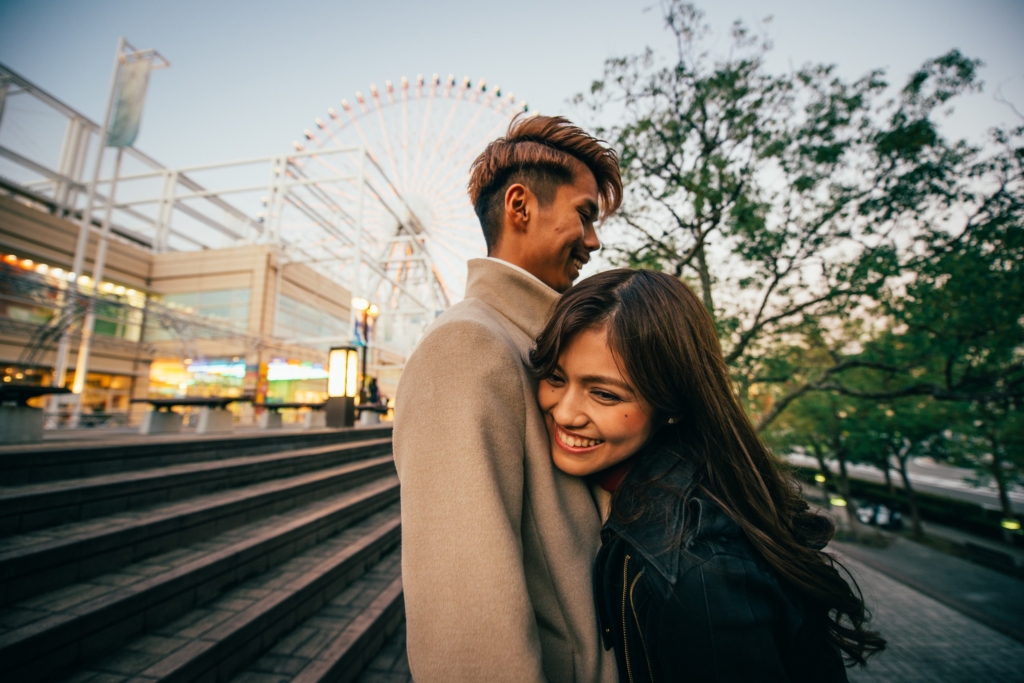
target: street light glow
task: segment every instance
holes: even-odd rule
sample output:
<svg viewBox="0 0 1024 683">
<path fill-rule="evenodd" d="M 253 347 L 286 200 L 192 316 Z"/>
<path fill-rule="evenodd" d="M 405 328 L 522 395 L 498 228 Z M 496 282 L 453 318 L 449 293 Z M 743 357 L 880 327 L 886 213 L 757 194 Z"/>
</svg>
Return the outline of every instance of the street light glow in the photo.
<svg viewBox="0 0 1024 683">
<path fill-rule="evenodd" d="M 359 297 L 354 297 L 351 302 L 353 308 L 359 311 L 365 311 L 369 308 L 370 304 L 365 298 Z"/>
</svg>

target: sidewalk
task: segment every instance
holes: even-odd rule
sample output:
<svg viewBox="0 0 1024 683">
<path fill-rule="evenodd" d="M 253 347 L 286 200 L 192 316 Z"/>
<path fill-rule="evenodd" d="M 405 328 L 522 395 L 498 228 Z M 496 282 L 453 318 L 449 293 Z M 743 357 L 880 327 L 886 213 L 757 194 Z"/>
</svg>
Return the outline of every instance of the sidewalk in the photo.
<svg viewBox="0 0 1024 683">
<path fill-rule="evenodd" d="M 892 543 L 887 549 L 835 542 L 829 546 L 845 557 L 850 557 L 865 565 L 986 625 L 1024 643 L 1024 582 L 979 565 L 900 537 L 891 537 Z"/>
<path fill-rule="evenodd" d="M 850 683 L 1019 683 L 1024 680 L 1024 645 L 845 555 L 844 563 L 857 580 L 873 615 L 872 625 L 889 641 L 887 650 L 872 658 L 866 668 L 849 670 Z"/>
</svg>

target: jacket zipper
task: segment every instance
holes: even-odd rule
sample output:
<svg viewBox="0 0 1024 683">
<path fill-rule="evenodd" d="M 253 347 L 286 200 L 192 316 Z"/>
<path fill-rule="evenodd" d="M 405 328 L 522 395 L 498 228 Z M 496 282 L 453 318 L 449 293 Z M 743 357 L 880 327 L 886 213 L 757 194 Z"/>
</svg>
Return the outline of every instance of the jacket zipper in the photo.
<svg viewBox="0 0 1024 683">
<path fill-rule="evenodd" d="M 633 683 L 633 678 L 630 659 L 626 626 L 626 605 L 628 594 L 628 565 L 631 557 L 627 554 L 625 557 L 623 570 L 624 574 L 623 579 L 622 608 L 621 612 L 622 616 L 622 627 L 624 656 L 627 670 L 628 682 Z"/>
<path fill-rule="evenodd" d="M 650 680 L 654 683 L 653 671 L 648 652 L 646 647 L 646 643 L 635 607 L 633 597 L 633 593 L 636 585 L 643 573 L 642 571 L 636 575 L 630 586 L 629 593 L 629 599 L 630 605 L 638 631 L 640 635 L 642 647 L 645 655 Z"/>
</svg>

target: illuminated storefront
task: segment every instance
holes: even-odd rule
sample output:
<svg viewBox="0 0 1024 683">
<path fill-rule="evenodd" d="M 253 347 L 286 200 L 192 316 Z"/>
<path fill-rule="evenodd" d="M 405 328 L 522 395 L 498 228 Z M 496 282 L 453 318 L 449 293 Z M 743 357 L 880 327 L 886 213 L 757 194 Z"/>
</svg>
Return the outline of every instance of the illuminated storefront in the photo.
<svg viewBox="0 0 1024 683">
<path fill-rule="evenodd" d="M 321 363 L 283 359 L 274 359 L 268 364 L 267 371 L 268 389 L 266 399 L 267 403 L 322 403 L 327 397 L 327 386 L 328 372 Z"/>
<path fill-rule="evenodd" d="M 251 366 L 247 367 L 243 359 L 236 357 L 228 359 L 188 359 L 158 358 L 151 363 L 149 381 L 150 393 L 156 396 L 240 396 L 245 393 L 247 371 L 251 377 L 257 374 L 258 368 Z M 319 403 L 326 399 L 328 373 L 321 363 L 289 359 L 271 359 L 264 370 L 267 382 L 266 403 Z"/>
</svg>

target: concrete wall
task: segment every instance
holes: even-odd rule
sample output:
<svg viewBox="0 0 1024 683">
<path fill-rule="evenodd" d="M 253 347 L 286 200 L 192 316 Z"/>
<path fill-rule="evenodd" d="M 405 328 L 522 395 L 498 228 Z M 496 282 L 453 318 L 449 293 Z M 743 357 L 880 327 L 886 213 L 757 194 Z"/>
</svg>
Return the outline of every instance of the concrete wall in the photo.
<svg viewBox="0 0 1024 683">
<path fill-rule="evenodd" d="M 0 247 L 21 257 L 26 257 L 65 269 L 71 269 L 80 225 L 26 205 L 12 198 L 0 196 Z M 115 236 L 109 241 L 105 272 L 105 279 L 142 290 L 147 290 L 152 266 L 151 253 L 143 247 L 123 241 Z M 94 230 L 90 237 L 86 254 L 86 273 L 91 275 L 98 242 L 98 238 Z"/>
</svg>

